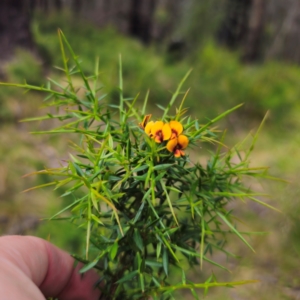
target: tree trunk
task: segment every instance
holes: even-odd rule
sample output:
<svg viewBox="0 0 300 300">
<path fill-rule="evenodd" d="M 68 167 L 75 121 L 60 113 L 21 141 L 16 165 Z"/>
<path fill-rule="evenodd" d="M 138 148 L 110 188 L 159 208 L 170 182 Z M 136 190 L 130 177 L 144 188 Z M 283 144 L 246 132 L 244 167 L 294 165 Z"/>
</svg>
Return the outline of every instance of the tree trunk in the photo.
<svg viewBox="0 0 300 300">
<path fill-rule="evenodd" d="M 79 16 L 82 9 L 83 4 L 82 1 L 82 0 L 73 0 L 71 5 L 72 9 L 73 13 L 74 11 L 75 16 Z"/>
<path fill-rule="evenodd" d="M 59 11 L 62 9 L 62 1 L 60 0 L 56 0 L 54 2 L 55 8 L 58 12 Z"/>
<path fill-rule="evenodd" d="M 293 61 L 300 63 L 300 45 L 299 41 L 300 25 L 300 4 L 298 0 L 290 0 L 287 6 L 287 10 L 285 16 L 282 8 L 280 11 L 281 15 L 284 15 L 284 18 L 281 25 L 278 30 L 266 54 L 266 58 L 269 59 L 284 58 L 288 60 Z"/>
<path fill-rule="evenodd" d="M 38 3 L 39 1 L 39 5 L 42 10 L 45 14 L 48 14 L 49 12 L 49 4 L 48 0 L 39 0 Z"/>
<path fill-rule="evenodd" d="M 154 13 L 156 4 L 156 0 L 131 0 L 130 14 L 129 19 L 129 34 L 140 39 L 146 44 L 150 42 L 152 38 L 152 29 Z"/>
<path fill-rule="evenodd" d="M 218 34 L 218 38 L 221 43 L 231 48 L 237 48 L 243 44 L 247 32 L 249 16 L 249 11 L 253 0 L 228 0 L 227 8 L 225 14 L 225 16 Z"/>
<path fill-rule="evenodd" d="M 30 16 L 26 0 L 0 0 L 0 43 L 1 47 L 0 56 L 0 61 L 2 62 L 8 60 L 13 57 L 15 49 L 19 47 L 34 51 L 34 44 L 32 36 L 30 29 Z"/>
<path fill-rule="evenodd" d="M 257 60 L 261 55 L 261 45 L 263 33 L 266 8 L 266 0 L 253 0 L 252 8 L 250 14 L 247 37 L 245 41 L 244 52 L 242 59 L 247 62 L 251 62 Z"/>
</svg>

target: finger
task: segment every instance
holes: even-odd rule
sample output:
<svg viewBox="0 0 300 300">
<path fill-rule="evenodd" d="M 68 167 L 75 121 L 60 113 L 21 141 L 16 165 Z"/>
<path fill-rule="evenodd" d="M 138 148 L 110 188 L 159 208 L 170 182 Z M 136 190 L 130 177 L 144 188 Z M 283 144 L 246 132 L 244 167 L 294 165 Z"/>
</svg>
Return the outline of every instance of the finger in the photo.
<svg viewBox="0 0 300 300">
<path fill-rule="evenodd" d="M 84 274 L 83 276 L 79 274 L 80 264 L 74 269 L 74 260 L 70 255 L 51 244 L 41 239 L 33 237 L 9 236 L 0 237 L 0 257 L 3 257 L 14 265 L 36 285 L 46 297 L 58 297 L 63 300 L 79 300 L 88 299 L 95 300 L 99 299 L 100 294 L 99 290 L 95 290 L 94 285 L 98 279 L 98 275 L 92 270 Z"/>
</svg>

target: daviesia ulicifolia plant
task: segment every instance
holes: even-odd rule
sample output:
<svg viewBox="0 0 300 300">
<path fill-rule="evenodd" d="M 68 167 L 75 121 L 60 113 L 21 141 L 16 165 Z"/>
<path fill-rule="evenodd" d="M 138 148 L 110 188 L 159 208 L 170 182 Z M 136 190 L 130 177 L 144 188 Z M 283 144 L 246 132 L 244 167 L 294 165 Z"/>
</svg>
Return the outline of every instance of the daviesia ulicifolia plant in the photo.
<svg viewBox="0 0 300 300">
<path fill-rule="evenodd" d="M 84 257 L 76 257 L 86 264 L 81 273 L 96 267 L 101 277 L 99 287 L 102 291 L 101 299 L 173 299 L 175 290 L 188 289 L 197 300 L 196 289 L 206 290 L 214 286 L 231 286 L 243 284 L 252 281 L 217 282 L 213 275 L 205 283 L 193 282 L 186 279 L 186 274 L 189 269 L 196 266 L 202 267 L 203 261 L 225 268 L 212 260 L 209 255 L 216 250 L 229 254 L 223 248 L 227 234 L 234 234 L 251 249 L 250 245 L 234 224 L 231 211 L 225 207 L 230 200 L 248 199 L 270 207 L 257 198 L 259 194 L 252 191 L 242 183 L 244 177 L 264 177 L 267 169 L 249 167 L 249 156 L 258 135 L 254 135 L 251 147 L 241 154 L 243 143 L 226 151 L 222 141 L 218 139 L 217 131 L 211 126 L 240 106 L 228 110 L 204 125 L 187 114 L 187 110 L 183 107 L 186 94 L 181 92 L 182 86 L 189 73 L 184 78 L 173 95 L 167 107 L 161 107 L 161 114 L 151 115 L 147 109 L 148 93 L 140 110 L 136 105 L 138 97 L 131 99 L 123 99 L 122 69 L 120 60 L 119 88 L 120 96 L 119 105 L 113 105 L 108 102 L 99 81 L 98 62 L 93 76 L 88 77 L 83 73 L 78 59 L 62 32 L 59 33 L 65 76 L 68 82 L 64 85 L 50 79 L 46 87 L 12 84 L 6 84 L 47 93 L 47 105 L 56 107 L 58 113 L 30 119 L 26 121 L 53 119 L 62 120 L 61 126 L 43 133 L 78 135 L 77 143 L 73 142 L 69 161 L 58 168 L 43 170 L 35 173 L 51 175 L 54 181 L 46 184 L 65 189 L 63 196 L 73 194 L 75 200 L 52 218 L 57 219 L 62 214 L 86 230 L 86 253 Z M 205 165 L 196 161 L 208 142 L 214 144 L 216 149 Z M 73 83 L 73 77 L 82 79 L 83 95 Z M 180 279 L 170 275 L 171 271 L 176 269 L 181 271 Z M 175 110 L 175 102 L 180 95 L 184 96 Z M 192 152 L 194 159 L 189 158 Z"/>
</svg>

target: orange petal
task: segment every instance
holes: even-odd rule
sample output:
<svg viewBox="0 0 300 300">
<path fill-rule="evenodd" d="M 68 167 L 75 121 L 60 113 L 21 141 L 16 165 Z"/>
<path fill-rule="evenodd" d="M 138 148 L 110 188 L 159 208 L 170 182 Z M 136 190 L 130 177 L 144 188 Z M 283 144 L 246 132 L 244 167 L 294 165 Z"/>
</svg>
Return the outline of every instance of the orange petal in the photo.
<svg viewBox="0 0 300 300">
<path fill-rule="evenodd" d="M 177 136 L 179 136 L 183 131 L 183 126 L 180 122 L 176 121 L 170 121 L 169 125 L 170 125 L 171 128 L 173 133 Z"/>
<path fill-rule="evenodd" d="M 151 130 L 154 124 L 153 120 L 152 122 L 151 120 L 145 127 L 145 133 L 150 136 L 151 134 Z"/>
<path fill-rule="evenodd" d="M 174 156 L 178 158 L 181 157 L 181 153 L 182 151 L 178 149 L 176 149 L 174 153 Z"/>
<path fill-rule="evenodd" d="M 153 137 L 156 143 L 162 143 L 162 140 L 160 135 L 157 135 L 153 136 Z"/>
<path fill-rule="evenodd" d="M 173 140 L 169 140 L 166 146 L 166 147 L 169 152 L 173 152 L 175 148 L 177 145 L 177 139 L 171 139 Z"/>
<path fill-rule="evenodd" d="M 164 124 L 163 129 L 162 127 L 163 140 L 169 140 L 172 134 L 172 131 L 170 126 L 168 125 L 170 124 Z"/>
<path fill-rule="evenodd" d="M 178 135 L 178 143 L 181 149 L 184 149 L 188 146 L 189 142 L 188 138 L 184 135 L 180 135 L 179 137 Z"/>
<path fill-rule="evenodd" d="M 145 129 L 145 128 L 149 121 L 152 115 L 150 114 L 147 115 L 146 114 L 142 122 L 140 124 L 139 122 L 139 127 L 143 129 Z"/>
<path fill-rule="evenodd" d="M 165 124 L 161 121 L 156 121 L 151 128 L 151 134 L 155 136 L 159 131 L 161 131 L 164 125 Z"/>
</svg>

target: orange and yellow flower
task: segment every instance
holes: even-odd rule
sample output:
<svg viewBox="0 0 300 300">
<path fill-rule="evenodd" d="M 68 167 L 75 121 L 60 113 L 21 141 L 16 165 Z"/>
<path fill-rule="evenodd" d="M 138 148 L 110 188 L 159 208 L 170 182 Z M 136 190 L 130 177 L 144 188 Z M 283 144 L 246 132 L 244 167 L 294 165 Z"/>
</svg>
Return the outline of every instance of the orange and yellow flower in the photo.
<svg viewBox="0 0 300 300">
<path fill-rule="evenodd" d="M 160 143 L 161 143 L 164 141 L 169 140 L 172 134 L 171 128 L 170 128 L 169 124 L 165 124 L 164 122 L 160 121 L 152 122 L 152 121 L 148 123 L 145 128 L 145 132 L 151 137 L 154 138 L 155 142 Z"/>
<path fill-rule="evenodd" d="M 170 121 L 169 124 L 170 127 L 172 132 L 171 137 L 171 139 L 177 138 L 183 131 L 183 126 L 180 122 L 176 121 Z"/>
<path fill-rule="evenodd" d="M 188 146 L 189 142 L 188 138 L 184 135 L 179 135 L 178 137 L 173 139 L 169 140 L 166 146 L 166 147 L 169 152 L 173 152 L 174 156 L 176 157 L 180 157 L 185 155 L 185 154 L 183 150 L 184 149 Z"/>
<path fill-rule="evenodd" d="M 189 142 L 188 138 L 184 135 L 180 134 L 183 132 L 183 126 L 180 122 L 176 121 L 170 121 L 169 123 L 165 123 L 162 121 L 158 121 L 154 122 L 152 121 L 148 122 L 151 116 L 144 122 L 143 120 L 144 129 L 145 133 L 149 136 L 154 139 L 156 143 L 161 143 L 168 140 L 166 147 L 168 151 L 173 153 L 175 157 L 180 157 L 185 155 L 183 150 L 188 146 Z"/>
</svg>

